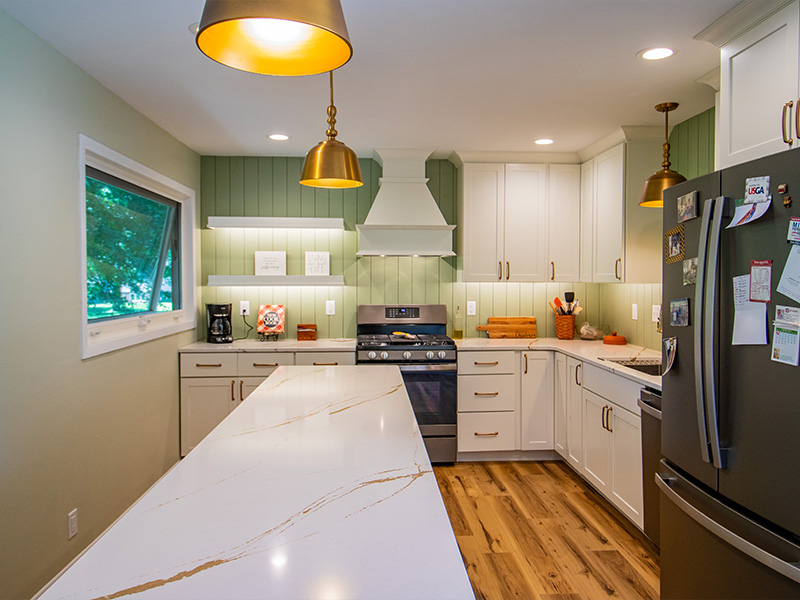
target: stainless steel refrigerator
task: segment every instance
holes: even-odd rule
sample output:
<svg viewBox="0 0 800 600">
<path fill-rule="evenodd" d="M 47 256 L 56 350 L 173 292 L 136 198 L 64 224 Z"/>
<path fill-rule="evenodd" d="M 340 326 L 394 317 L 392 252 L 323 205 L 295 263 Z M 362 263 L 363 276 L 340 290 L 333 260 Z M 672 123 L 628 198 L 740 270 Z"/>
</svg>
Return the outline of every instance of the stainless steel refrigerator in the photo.
<svg viewBox="0 0 800 600">
<path fill-rule="evenodd" d="M 787 238 L 791 217 L 800 217 L 800 150 L 791 150 L 694 179 L 670 188 L 664 194 L 663 339 L 677 339 L 673 368 L 663 376 L 662 427 L 662 462 L 656 479 L 662 494 L 660 503 L 661 599 L 716 598 L 800 598 L 800 368 L 771 360 L 775 305 L 798 307 L 798 302 L 776 291 L 791 248 Z M 733 345 L 734 295 L 733 278 L 751 273 L 751 260 L 772 260 L 771 300 L 767 305 L 767 345 Z M 743 199 L 748 178 L 770 176 L 771 205 L 762 217 L 745 225 L 728 229 L 737 199 Z M 696 282 L 692 283 L 692 266 L 683 262 L 697 257 Z M 687 194 L 697 191 L 695 219 Z"/>
</svg>

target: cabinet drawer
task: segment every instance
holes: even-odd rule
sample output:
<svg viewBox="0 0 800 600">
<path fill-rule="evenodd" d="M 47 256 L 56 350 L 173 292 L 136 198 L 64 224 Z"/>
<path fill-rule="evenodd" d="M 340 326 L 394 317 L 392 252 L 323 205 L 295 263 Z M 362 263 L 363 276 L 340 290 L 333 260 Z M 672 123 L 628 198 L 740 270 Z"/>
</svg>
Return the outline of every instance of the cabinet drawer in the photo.
<svg viewBox="0 0 800 600">
<path fill-rule="evenodd" d="M 204 377 L 231 376 L 235 377 L 237 374 L 237 353 L 180 353 L 180 377 Z"/>
<path fill-rule="evenodd" d="M 253 353 L 247 352 L 238 354 L 238 374 L 241 376 L 269 376 L 278 366 L 285 365 L 294 365 L 294 353 L 289 352 L 273 353 Z"/>
<path fill-rule="evenodd" d="M 516 355 L 515 351 L 480 351 L 476 352 L 462 352 L 458 354 L 458 371 L 459 375 L 466 374 L 511 374 L 515 373 Z"/>
<path fill-rule="evenodd" d="M 505 375 L 462 376 L 458 378 L 458 411 L 462 412 L 499 411 L 513 411 L 515 407 L 515 376 L 510 374 Z"/>
<path fill-rule="evenodd" d="M 516 421 L 514 412 L 487 412 L 483 413 L 458 413 L 458 452 L 484 451 L 503 451 L 516 449 L 515 428 Z"/>
<path fill-rule="evenodd" d="M 295 356 L 295 365 L 313 365 L 326 366 L 351 365 L 355 365 L 355 352 L 343 351 L 345 352 L 297 352 Z"/>
<path fill-rule="evenodd" d="M 625 378 L 587 363 L 583 363 L 581 377 L 583 387 L 613 402 L 637 415 L 640 413 L 638 401 L 642 385 Z"/>
</svg>

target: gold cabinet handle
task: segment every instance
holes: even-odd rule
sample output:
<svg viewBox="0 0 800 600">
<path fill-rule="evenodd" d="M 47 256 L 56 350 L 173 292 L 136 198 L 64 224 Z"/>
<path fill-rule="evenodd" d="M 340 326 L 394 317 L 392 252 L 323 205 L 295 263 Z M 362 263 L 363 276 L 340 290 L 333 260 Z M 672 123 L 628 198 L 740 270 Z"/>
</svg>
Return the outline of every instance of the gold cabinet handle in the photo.
<svg viewBox="0 0 800 600">
<path fill-rule="evenodd" d="M 506 261 L 506 280 L 509 280 L 510 276 L 510 262 L 508 261 Z"/>
<path fill-rule="evenodd" d="M 498 264 L 498 280 L 502 280 L 502 261 L 499 261 Z"/>
<path fill-rule="evenodd" d="M 582 363 L 580 363 L 576 365 L 575 374 L 575 382 L 577 386 L 582 386 L 582 383 L 579 381 L 578 376 L 579 371 L 582 367 Z"/>
<path fill-rule="evenodd" d="M 499 435 L 499 431 L 494 431 L 496 432 L 490 432 L 484 433 L 478 432 L 474 432 L 474 436 L 479 437 L 484 437 L 495 436 Z"/>
<path fill-rule="evenodd" d="M 609 406 L 608 408 L 606 422 L 607 420 L 607 428 L 609 432 L 613 433 L 613 428 L 611 424 L 611 418 L 613 409 L 614 408 Z"/>
<path fill-rule="evenodd" d="M 787 111 L 790 116 L 793 106 L 793 101 L 789 101 L 784 104 L 782 110 L 782 121 L 781 125 L 783 142 L 787 144 L 791 147 L 793 144 L 793 140 L 790 136 L 791 136 L 791 124 L 789 124 L 789 137 L 787 134 Z M 800 136 L 800 132 L 798 135 Z"/>
<path fill-rule="evenodd" d="M 608 409 L 608 405 L 604 405 L 601 420 L 601 424 L 603 428 L 607 430 L 606 419 L 606 414 Z"/>
<path fill-rule="evenodd" d="M 555 265 L 554 261 L 551 261 L 552 273 L 551 277 L 551 281 L 554 281 L 555 277 L 555 271 L 556 273 Z"/>
<path fill-rule="evenodd" d="M 239 383 L 239 400 L 242 401 L 244 400 L 243 387 L 243 380 L 240 380 Z"/>
<path fill-rule="evenodd" d="M 621 258 L 618 258 L 615 262 L 615 275 L 616 279 L 621 281 L 620 269 L 621 265 Z"/>
<path fill-rule="evenodd" d="M 338 362 L 326 363 L 312 362 L 313 366 L 337 366 L 338 364 Z"/>
<path fill-rule="evenodd" d="M 236 401 L 235 394 L 235 380 L 231 380 L 231 398 L 232 402 L 235 402 Z"/>
<path fill-rule="evenodd" d="M 277 363 L 254 363 L 256 362 L 252 363 L 253 367 L 276 367 L 280 365 Z"/>
<path fill-rule="evenodd" d="M 499 395 L 499 392 L 474 392 L 475 397 L 476 396 L 489 396 L 493 397 Z"/>
<path fill-rule="evenodd" d="M 196 363 L 196 367 L 199 368 L 216 368 L 223 367 L 221 363 L 212 364 Z"/>
<path fill-rule="evenodd" d="M 474 361 L 474 365 L 482 366 L 491 365 L 489 366 L 498 365 L 500 361 L 485 362 Z"/>
<path fill-rule="evenodd" d="M 524 355 L 525 359 L 524 374 L 527 374 L 529 365 L 528 362 L 528 355 L 526 352 Z"/>
<path fill-rule="evenodd" d="M 797 108 L 795 111 L 795 133 L 800 140 L 800 99 L 798 99 L 797 104 Z"/>
</svg>

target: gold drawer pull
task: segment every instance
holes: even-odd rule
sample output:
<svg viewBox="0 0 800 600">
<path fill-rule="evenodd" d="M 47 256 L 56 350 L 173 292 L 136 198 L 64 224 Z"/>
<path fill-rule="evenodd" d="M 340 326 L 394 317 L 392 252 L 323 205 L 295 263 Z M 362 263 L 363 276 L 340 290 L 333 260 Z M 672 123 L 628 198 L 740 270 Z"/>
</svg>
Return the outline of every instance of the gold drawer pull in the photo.
<svg viewBox="0 0 800 600">
<path fill-rule="evenodd" d="M 486 433 L 474 432 L 474 436 L 495 436 L 499 435 L 499 432 L 498 431 L 494 431 L 496 432 Z"/>
<path fill-rule="evenodd" d="M 196 363 L 196 367 L 201 368 L 217 368 L 222 367 L 222 363 L 210 364 Z"/>
<path fill-rule="evenodd" d="M 474 392 L 475 397 L 476 396 L 498 396 L 500 392 L 487 392 L 489 393 L 481 392 Z"/>
<path fill-rule="evenodd" d="M 479 366 L 484 366 L 488 365 L 491 366 L 498 365 L 499 361 L 486 362 L 482 362 L 474 361 L 474 365 Z"/>
<path fill-rule="evenodd" d="M 256 362 L 252 363 L 253 367 L 276 367 L 280 365 L 277 363 L 254 363 Z"/>
<path fill-rule="evenodd" d="M 312 362 L 313 366 L 337 366 L 338 364 L 338 362 L 326 363 Z"/>
</svg>

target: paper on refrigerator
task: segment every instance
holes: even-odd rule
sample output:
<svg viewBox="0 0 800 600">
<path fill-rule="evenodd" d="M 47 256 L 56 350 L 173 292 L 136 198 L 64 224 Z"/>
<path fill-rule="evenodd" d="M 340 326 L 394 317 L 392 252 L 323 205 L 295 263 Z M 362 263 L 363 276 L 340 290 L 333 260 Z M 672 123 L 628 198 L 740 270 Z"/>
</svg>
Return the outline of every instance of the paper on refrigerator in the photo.
<svg viewBox="0 0 800 600">
<path fill-rule="evenodd" d="M 777 287 L 778 292 L 790 298 L 796 302 L 800 303 L 800 246 L 792 244 L 788 258 Z"/>
<path fill-rule="evenodd" d="M 732 345 L 762 345 L 767 344 L 767 304 L 762 302 L 750 302 L 750 274 L 733 277 L 734 301 L 734 317 Z"/>
</svg>

